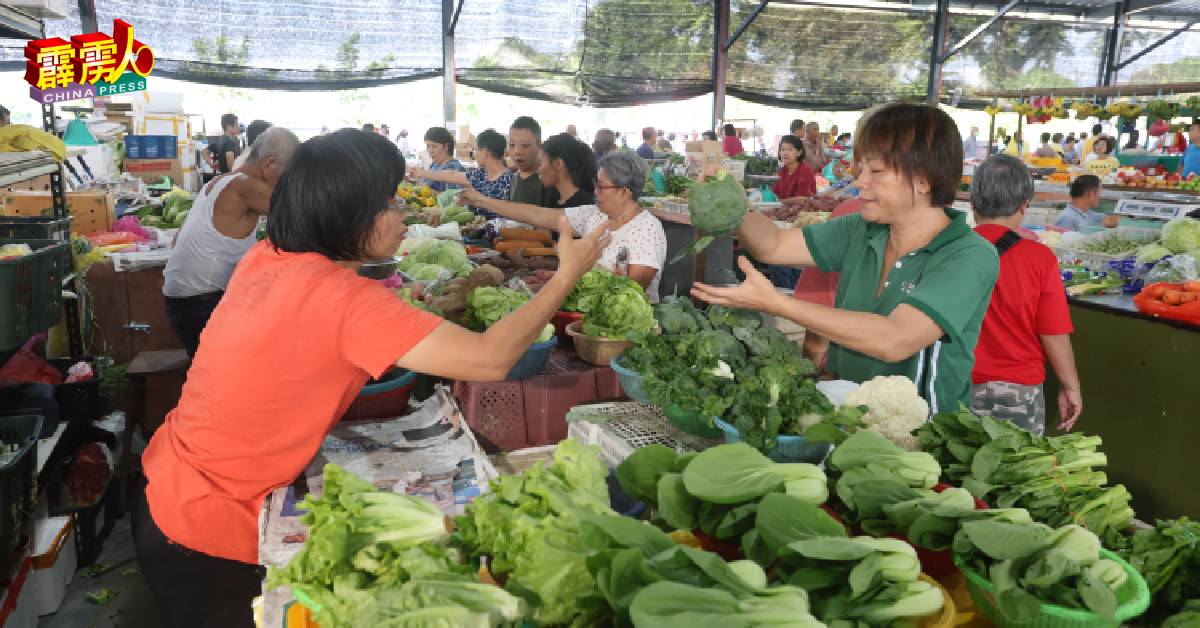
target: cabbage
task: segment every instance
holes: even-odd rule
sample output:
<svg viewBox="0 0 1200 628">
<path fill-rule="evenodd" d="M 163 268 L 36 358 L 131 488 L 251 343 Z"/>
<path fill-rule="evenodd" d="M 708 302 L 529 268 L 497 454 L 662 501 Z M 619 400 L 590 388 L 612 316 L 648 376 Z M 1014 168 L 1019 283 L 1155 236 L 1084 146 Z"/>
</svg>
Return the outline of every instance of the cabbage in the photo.
<svg viewBox="0 0 1200 628">
<path fill-rule="evenodd" d="M 459 188 L 454 188 L 445 190 L 436 196 L 436 202 L 439 207 L 446 208 L 457 204 L 457 200 L 462 190 Z"/>
<path fill-rule="evenodd" d="M 1191 250 L 1200 249 L 1200 220 L 1186 217 L 1182 217 L 1171 220 L 1164 226 L 1162 239 L 1164 246 L 1173 253 L 1184 253 Z"/>
<path fill-rule="evenodd" d="M 451 271 L 441 266 L 435 264 L 423 263 L 418 263 L 409 264 L 404 273 L 413 279 L 420 281 L 432 281 L 442 279 L 447 279 L 453 275 Z"/>
<path fill-rule="evenodd" d="M 420 245 L 402 260 L 396 268 L 401 271 L 411 275 L 410 268 L 416 264 L 434 264 L 449 269 L 454 276 L 466 276 L 471 272 L 472 267 L 462 243 L 440 240 L 426 242 Z"/>
<path fill-rule="evenodd" d="M 630 332 L 649 332 L 653 330 L 655 323 L 654 311 L 640 285 L 632 281 L 626 283 L 614 283 L 609 285 L 609 289 L 600 295 L 591 310 L 584 318 L 582 332 L 589 336 L 597 336 L 613 339 L 625 339 Z"/>
<path fill-rule="evenodd" d="M 692 225 L 706 234 L 699 238 L 672 258 L 671 263 L 676 262 L 690 255 L 698 254 L 718 236 L 733 234 L 741 224 L 749 206 L 745 192 L 737 179 L 724 171 L 705 181 L 692 184 L 689 191 L 688 204 Z"/>
<path fill-rule="evenodd" d="M 1147 263 L 1156 262 L 1167 256 L 1172 254 L 1171 250 L 1159 243 L 1155 242 L 1141 246 L 1137 249 L 1136 256 L 1136 261 L 1139 265 Z"/>
</svg>

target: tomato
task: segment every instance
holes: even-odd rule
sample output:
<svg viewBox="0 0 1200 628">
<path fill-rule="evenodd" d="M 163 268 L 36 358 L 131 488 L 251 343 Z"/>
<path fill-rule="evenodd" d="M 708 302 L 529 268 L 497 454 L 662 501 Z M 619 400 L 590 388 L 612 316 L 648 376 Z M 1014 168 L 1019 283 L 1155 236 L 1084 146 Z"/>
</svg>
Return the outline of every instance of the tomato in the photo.
<svg viewBox="0 0 1200 628">
<path fill-rule="evenodd" d="M 1169 305 L 1179 305 L 1182 301 L 1182 292 L 1175 290 L 1167 290 L 1163 296 L 1162 301 Z"/>
</svg>

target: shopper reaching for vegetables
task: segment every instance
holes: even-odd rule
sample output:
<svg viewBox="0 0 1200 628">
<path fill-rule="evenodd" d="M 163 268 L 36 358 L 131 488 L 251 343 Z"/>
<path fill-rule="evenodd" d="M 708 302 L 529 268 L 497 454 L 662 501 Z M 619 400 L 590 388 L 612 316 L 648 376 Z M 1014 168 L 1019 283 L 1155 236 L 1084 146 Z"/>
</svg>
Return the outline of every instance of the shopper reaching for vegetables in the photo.
<svg viewBox="0 0 1200 628">
<path fill-rule="evenodd" d="M 404 176 L 404 159 L 385 137 L 348 130 L 313 138 L 297 148 L 271 199 L 267 240 L 256 244 L 243 258 L 205 330 L 180 402 L 154 435 L 142 459 L 148 485 L 134 517 L 137 555 L 167 626 L 252 626 L 250 601 L 260 593 L 262 575 L 258 566 L 257 520 L 265 495 L 292 482 L 313 457 L 329 428 L 337 422 L 366 382 L 394 366 L 460 380 L 501 380 L 542 331 L 582 275 L 592 267 L 609 239 L 604 222 L 578 240 L 565 217 L 559 225 L 558 272 L 533 299 L 480 334 L 471 332 L 411 306 L 378 282 L 356 275 L 363 262 L 392 256 L 404 235 L 404 209 L 393 204 L 394 191 Z"/>
<path fill-rule="evenodd" d="M 612 234 L 611 241 L 601 255 L 598 263 L 603 268 L 628 276 L 644 288 L 652 304 L 659 301 L 658 288 L 667 248 L 665 233 L 659 220 L 638 204 L 638 198 L 645 184 L 646 165 L 638 156 L 624 152 L 611 152 L 599 161 L 595 204 L 566 208 L 563 212 L 552 208 L 487 199 L 477 192 L 466 189 L 462 194 L 462 201 L 481 206 L 499 215 L 540 228 L 557 230 L 564 213 L 573 229 L 585 232 L 606 221 Z"/>
<path fill-rule="evenodd" d="M 768 264 L 816 266 L 825 272 L 841 272 L 834 309 L 784 296 L 743 257 L 738 264 L 747 277 L 741 285 L 723 287 L 695 284 L 693 295 L 710 303 L 761 310 L 793 321 L 830 339 L 827 368 L 842 378 L 862 382 L 879 375 L 904 375 L 914 381 L 934 412 L 949 411 L 969 402 L 974 349 L 999 270 L 995 249 L 970 229 L 962 213 L 948 209 L 961 179 L 962 145 L 954 120 L 935 107 L 895 102 L 865 114 L 855 151 L 861 170 L 857 180 L 864 212 L 796 230 L 782 230 L 759 212 L 748 212 L 737 233 L 741 243 L 755 259 Z"/>
</svg>

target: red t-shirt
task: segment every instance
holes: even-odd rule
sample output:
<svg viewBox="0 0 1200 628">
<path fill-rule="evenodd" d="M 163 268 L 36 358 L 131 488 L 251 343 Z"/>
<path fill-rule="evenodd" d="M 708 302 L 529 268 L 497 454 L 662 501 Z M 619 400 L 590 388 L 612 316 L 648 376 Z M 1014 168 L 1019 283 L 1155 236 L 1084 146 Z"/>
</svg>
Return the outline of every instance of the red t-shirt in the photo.
<svg viewBox="0 0 1200 628">
<path fill-rule="evenodd" d="M 1032 386 L 1044 383 L 1046 355 L 1039 336 L 1070 334 L 1073 329 L 1056 256 L 1048 247 L 1028 239 L 1022 239 L 1000 257 L 1000 271 L 982 327 L 975 354 L 976 359 L 972 379 L 975 384 L 996 381 Z M 976 232 L 993 244 L 1001 238 L 1007 230 L 1004 226 L 985 224 L 977 227 Z"/>
<path fill-rule="evenodd" d="M 743 145 L 738 137 L 729 135 L 724 136 L 723 145 L 723 151 L 728 157 L 733 157 L 744 152 Z"/>
<path fill-rule="evenodd" d="M 780 179 L 773 185 L 772 190 L 778 198 L 783 199 L 797 197 L 810 197 L 816 195 L 816 186 L 815 173 L 807 162 L 802 161 L 794 173 L 790 173 L 785 165 L 779 172 Z"/>
<path fill-rule="evenodd" d="M 171 542 L 205 554 L 252 564 L 258 562 L 257 522 L 264 497 L 275 489 L 293 481 L 314 456 L 327 433 L 371 377 L 377 377 L 445 321 L 411 307 L 379 283 L 362 277 L 319 254 L 278 253 L 264 241 L 255 245 L 241 260 L 221 301 L 205 327 L 179 403 L 153 437 L 142 459 L 149 482 L 146 492 L 153 520 Z"/>
</svg>

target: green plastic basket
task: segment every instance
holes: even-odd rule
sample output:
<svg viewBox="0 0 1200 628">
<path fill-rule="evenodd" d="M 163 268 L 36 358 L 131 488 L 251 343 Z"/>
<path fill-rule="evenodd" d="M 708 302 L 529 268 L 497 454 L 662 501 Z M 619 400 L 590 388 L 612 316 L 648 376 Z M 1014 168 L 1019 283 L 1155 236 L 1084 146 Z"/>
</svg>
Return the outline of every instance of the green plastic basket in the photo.
<svg viewBox="0 0 1200 628">
<path fill-rule="evenodd" d="M 1101 548 L 1100 557 L 1116 562 L 1127 572 L 1128 578 L 1125 584 L 1117 591 L 1118 607 L 1113 619 L 1106 619 L 1086 609 L 1069 608 L 1047 604 L 1042 605 L 1038 614 L 1030 623 L 1015 623 L 1003 618 L 995 604 L 994 588 L 990 581 L 966 565 L 958 555 L 954 556 L 955 563 L 965 575 L 968 591 L 977 610 L 987 619 L 1002 628 L 1117 628 L 1127 621 L 1137 617 L 1145 612 L 1151 601 L 1148 586 L 1143 577 L 1129 564 L 1110 551 Z"/>
<path fill-rule="evenodd" d="M 17 549 L 28 531 L 37 500 L 36 475 L 37 443 L 43 419 L 41 415 L 0 416 L 0 443 L 15 447 L 15 452 L 0 469 L 0 551 L 8 552 Z"/>
<path fill-rule="evenodd" d="M 33 253 L 19 258 L 0 260 L 0 350 L 12 349 L 22 344 L 31 336 L 56 324 L 60 317 L 63 278 L 70 272 L 71 262 L 69 242 L 37 239 L 0 239 L 0 245 L 25 243 L 33 249 Z"/>
<path fill-rule="evenodd" d="M 820 464 L 832 449 L 832 445 L 827 443 L 817 443 L 807 442 L 801 435 L 778 435 L 776 444 L 768 453 L 768 457 L 775 462 L 782 463 L 802 462 L 813 464 Z M 727 444 L 740 443 L 742 439 L 738 429 L 727 422 L 717 419 L 714 424 L 722 431 Z"/>
<path fill-rule="evenodd" d="M 662 408 L 665 416 L 676 428 L 686 433 L 705 438 L 720 438 L 723 433 L 714 423 L 716 419 L 703 417 L 698 413 L 685 411 L 674 404 Z"/>
<path fill-rule="evenodd" d="M 58 240 L 65 241 L 70 240 L 71 217 L 56 218 L 48 217 L 34 217 L 6 216 L 0 218 L 0 239 L 18 239 Z"/>
</svg>

